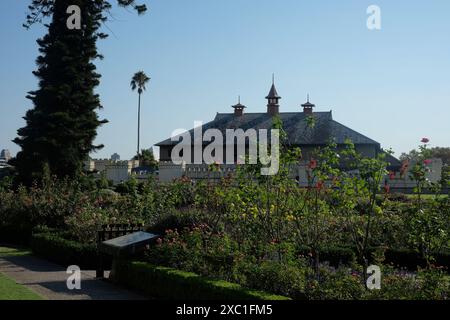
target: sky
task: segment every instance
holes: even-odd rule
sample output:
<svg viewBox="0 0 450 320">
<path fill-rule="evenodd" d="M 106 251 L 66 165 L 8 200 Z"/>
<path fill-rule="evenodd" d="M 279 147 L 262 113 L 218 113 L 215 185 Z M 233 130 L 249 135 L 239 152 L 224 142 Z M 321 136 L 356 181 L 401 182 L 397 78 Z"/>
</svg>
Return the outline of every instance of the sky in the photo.
<svg viewBox="0 0 450 320">
<path fill-rule="evenodd" d="M 130 90 L 130 79 L 136 71 L 143 70 L 152 78 L 142 98 L 141 127 L 141 148 L 147 148 L 169 137 L 175 129 L 191 129 L 196 121 L 211 121 L 217 112 L 231 112 L 239 94 L 247 112 L 265 112 L 267 96 L 274 72 L 278 93 L 282 96 L 280 112 L 299 112 L 309 93 L 317 111 L 332 111 L 335 120 L 381 143 L 383 148 L 392 148 L 397 156 L 417 147 L 423 137 L 429 137 L 432 146 L 450 147 L 450 0 L 339 0 L 302 1 L 298 0 L 142 0 L 150 8 L 146 14 L 138 17 L 132 10 L 114 7 L 109 21 L 103 29 L 111 35 L 97 45 L 105 60 L 95 62 L 102 77 L 98 89 L 104 108 L 99 115 L 110 122 L 99 129 L 96 143 L 105 145 L 104 149 L 90 156 L 97 158 L 108 158 L 117 151 L 124 160 L 135 155 L 137 123 L 137 93 Z M 36 41 L 46 30 L 38 24 L 27 31 L 22 27 L 30 0 L 0 0 L 0 35 L 2 42 L 0 53 L 0 149 L 8 148 L 14 155 L 19 149 L 12 141 L 24 123 L 23 117 L 32 104 L 25 97 L 27 92 L 37 88 L 37 80 L 32 74 L 38 52 Z M 368 18 L 367 7 L 377 5 L 381 10 L 381 30 L 368 30 L 366 22 Z"/>
</svg>

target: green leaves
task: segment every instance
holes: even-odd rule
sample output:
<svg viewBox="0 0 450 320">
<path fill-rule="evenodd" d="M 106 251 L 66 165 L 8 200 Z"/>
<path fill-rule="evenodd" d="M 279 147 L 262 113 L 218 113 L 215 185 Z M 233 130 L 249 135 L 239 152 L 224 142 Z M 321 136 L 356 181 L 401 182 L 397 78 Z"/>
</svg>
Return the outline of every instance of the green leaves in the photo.
<svg viewBox="0 0 450 320">
<path fill-rule="evenodd" d="M 418 210 L 414 210 L 407 222 L 410 231 L 409 234 L 409 240 L 411 244 L 426 260 L 429 266 L 434 260 L 434 255 L 438 253 L 449 245 L 450 237 L 450 214 L 449 210 L 446 206 L 442 207 L 438 201 L 429 201 Z"/>
<path fill-rule="evenodd" d="M 97 112 L 102 108 L 99 96 L 94 92 L 100 81 L 100 75 L 96 73 L 95 60 L 102 57 L 97 51 L 96 41 L 107 36 L 100 30 L 111 7 L 110 1 L 102 0 L 31 0 L 25 26 L 27 28 L 36 23 L 41 23 L 51 16 L 51 22 L 47 27 L 49 32 L 38 42 L 40 55 L 36 61 L 38 69 L 33 73 L 39 79 L 39 89 L 31 92 L 27 96 L 33 103 L 33 108 L 25 114 L 26 126 L 18 130 L 18 136 L 14 141 L 21 149 L 13 163 L 18 171 L 19 181 L 29 186 L 36 180 L 41 181 L 46 167 L 51 175 L 74 178 L 82 173 L 84 161 L 90 153 L 104 146 L 92 144 L 97 135 L 97 129 L 108 121 L 99 118 Z M 81 13 L 81 30 L 69 30 L 67 26 L 67 8 L 72 5 L 79 5 Z M 139 15 L 144 13 L 148 7 L 133 0 L 116 0 L 121 7 L 133 7 Z M 149 79 L 142 72 L 136 80 L 139 91 L 145 90 L 145 84 Z"/>
</svg>

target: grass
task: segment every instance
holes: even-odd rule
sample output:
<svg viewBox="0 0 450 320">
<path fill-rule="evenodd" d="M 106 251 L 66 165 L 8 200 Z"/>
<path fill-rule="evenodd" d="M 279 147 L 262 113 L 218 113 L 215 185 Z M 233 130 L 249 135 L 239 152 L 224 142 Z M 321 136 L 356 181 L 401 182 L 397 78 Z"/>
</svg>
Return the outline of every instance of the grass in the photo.
<svg viewBox="0 0 450 320">
<path fill-rule="evenodd" d="M 23 256 L 31 254 L 31 251 L 25 249 L 14 247 L 1 247 L 0 245 L 0 257 L 17 256 Z"/>
<path fill-rule="evenodd" d="M 43 298 L 37 294 L 24 286 L 18 284 L 13 280 L 0 273 L 0 300 L 40 300 Z"/>
<path fill-rule="evenodd" d="M 424 200 L 431 200 L 436 198 L 437 197 L 435 195 L 429 194 L 422 194 L 421 197 Z M 407 197 L 412 200 L 415 200 L 419 197 L 415 194 L 408 194 Z M 437 196 L 438 199 L 444 199 L 448 197 L 448 195 L 442 194 Z"/>
<path fill-rule="evenodd" d="M 12 279 L 0 273 L 0 300 L 40 300 L 43 298 L 23 285 L 18 284 Z M 18 248 L 0 247 L 0 257 L 21 256 L 30 254 L 30 251 Z"/>
</svg>

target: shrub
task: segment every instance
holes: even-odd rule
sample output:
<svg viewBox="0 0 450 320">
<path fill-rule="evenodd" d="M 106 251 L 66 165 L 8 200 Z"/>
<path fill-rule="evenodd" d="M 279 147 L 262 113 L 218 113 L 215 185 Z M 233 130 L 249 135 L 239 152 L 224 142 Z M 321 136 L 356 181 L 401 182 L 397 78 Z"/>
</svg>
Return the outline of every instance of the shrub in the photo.
<svg viewBox="0 0 450 320">
<path fill-rule="evenodd" d="M 327 262 L 331 265 L 337 267 L 341 265 L 350 265 L 355 262 L 356 258 L 355 252 L 352 248 L 348 247 L 344 247 L 330 246 L 331 247 L 322 248 L 320 251 L 320 261 Z M 298 254 L 302 256 L 310 256 L 311 252 L 311 249 L 307 247 L 300 247 L 298 250 Z"/>
<path fill-rule="evenodd" d="M 25 225 L 0 225 L 0 242 L 11 244 L 22 245 L 30 245 L 32 230 L 31 226 Z"/>
<path fill-rule="evenodd" d="M 195 225 L 190 228 L 185 228 L 181 231 L 169 229 L 164 233 L 164 238 L 158 240 L 156 245 L 151 248 L 147 253 L 147 258 L 149 262 L 187 271 L 191 271 L 202 275 L 218 277 L 222 277 L 229 281 L 232 272 L 234 248 L 237 245 L 225 234 L 219 234 L 211 232 L 208 226 L 204 224 Z"/>
<path fill-rule="evenodd" d="M 382 285 L 380 290 L 367 291 L 365 298 L 367 299 L 390 300 L 438 300 L 449 299 L 450 295 L 450 285 L 449 280 L 442 271 L 438 269 L 420 270 L 416 273 L 405 272 L 403 271 L 399 272 L 385 266 L 382 275 Z"/>
<path fill-rule="evenodd" d="M 291 297 L 294 299 L 305 299 L 305 293 L 304 295 L 306 273 L 304 268 L 300 268 L 297 266 L 292 266 L 273 261 L 266 261 L 259 264 L 255 264 L 246 272 L 246 284 L 248 287 Z"/>
<path fill-rule="evenodd" d="M 306 287 L 305 293 L 310 300 L 354 300 L 362 298 L 366 290 L 361 281 L 361 275 L 357 272 L 352 272 L 350 269 L 344 268 L 335 269 L 324 266 L 319 269 L 319 276 L 310 275 Z"/>
<path fill-rule="evenodd" d="M 115 262 L 114 276 L 114 280 L 122 284 L 132 288 L 137 289 L 154 298 L 173 300 L 213 300 L 217 299 L 224 300 L 290 300 L 286 297 L 278 296 L 258 291 L 250 290 L 244 288 L 239 285 L 219 280 L 204 278 L 194 273 L 182 271 L 165 267 L 158 267 L 144 262 L 128 261 L 123 260 Z"/>
<path fill-rule="evenodd" d="M 181 230 L 192 227 L 194 225 L 200 224 L 202 220 L 200 212 L 194 209 L 187 209 L 183 210 L 181 209 L 179 210 L 175 210 L 165 215 L 160 216 L 154 224 L 148 228 L 149 231 L 158 234 L 164 234 L 166 230 Z"/>
<path fill-rule="evenodd" d="M 36 233 L 32 235 L 31 245 L 33 253 L 63 266 L 76 265 L 83 269 L 96 269 L 97 265 L 97 249 L 95 244 L 84 244 L 71 240 L 64 239 L 64 236 L 68 237 L 68 233 L 54 232 L 53 233 L 48 232 L 44 233 Z M 104 267 L 108 269 L 111 265 L 111 258 L 107 259 L 104 259 Z"/>
</svg>

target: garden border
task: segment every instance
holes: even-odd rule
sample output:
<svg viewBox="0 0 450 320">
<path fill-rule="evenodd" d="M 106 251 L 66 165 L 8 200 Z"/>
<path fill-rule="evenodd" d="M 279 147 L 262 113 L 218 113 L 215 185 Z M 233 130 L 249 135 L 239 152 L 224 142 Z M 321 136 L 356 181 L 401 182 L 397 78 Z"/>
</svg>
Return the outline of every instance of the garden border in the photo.
<svg viewBox="0 0 450 320">
<path fill-rule="evenodd" d="M 119 260 L 114 263 L 115 266 L 113 272 L 114 276 L 113 280 L 120 284 L 133 289 L 138 290 L 153 298 L 168 300 L 291 300 L 290 298 L 265 292 L 247 289 L 237 284 L 219 280 L 205 278 L 194 273 L 179 270 L 166 267 L 156 266 L 146 262 L 123 260 Z"/>
</svg>

